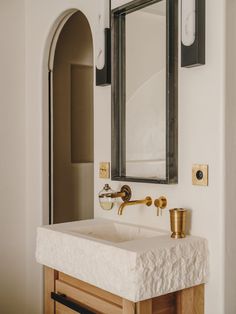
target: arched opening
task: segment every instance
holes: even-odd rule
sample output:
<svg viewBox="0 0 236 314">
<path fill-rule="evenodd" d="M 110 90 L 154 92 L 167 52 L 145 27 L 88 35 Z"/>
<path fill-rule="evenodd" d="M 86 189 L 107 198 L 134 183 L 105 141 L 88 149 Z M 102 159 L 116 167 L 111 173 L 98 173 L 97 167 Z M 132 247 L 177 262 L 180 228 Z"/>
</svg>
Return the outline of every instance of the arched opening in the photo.
<svg viewBox="0 0 236 314">
<path fill-rule="evenodd" d="M 63 27 L 58 28 L 51 46 L 51 52 L 49 60 L 49 66 L 50 70 L 49 77 L 50 109 L 50 140 L 50 167 L 50 198 L 50 223 L 58 223 L 93 218 L 94 155 L 93 132 L 93 47 L 91 30 L 87 19 L 81 11 L 68 15 L 64 21 Z"/>
</svg>

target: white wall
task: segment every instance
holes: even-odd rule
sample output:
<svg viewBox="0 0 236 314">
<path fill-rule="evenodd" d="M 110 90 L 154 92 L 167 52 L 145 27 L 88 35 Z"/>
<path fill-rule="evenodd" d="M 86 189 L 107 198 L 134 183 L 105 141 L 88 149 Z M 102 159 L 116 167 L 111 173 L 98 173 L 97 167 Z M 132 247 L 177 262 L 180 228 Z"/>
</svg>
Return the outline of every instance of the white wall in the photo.
<svg viewBox="0 0 236 314">
<path fill-rule="evenodd" d="M 1 241 L 9 241 L 2 243 L 1 261 L 1 279 L 5 283 L 7 277 L 11 276 L 8 286 L 14 301 L 8 299 L 10 294 L 8 288 L 1 295 L 1 311 L 8 308 L 11 314 L 18 313 L 35 314 L 42 313 L 42 282 L 41 267 L 36 264 L 34 256 L 36 227 L 47 222 L 48 199 L 47 162 L 48 155 L 47 130 L 47 53 L 56 22 L 60 20 L 67 9 L 78 8 L 88 17 L 94 36 L 97 19 L 97 6 L 100 1 L 88 0 L 25 0 L 26 7 L 24 24 L 24 0 L 3 0 L 0 5 L 1 40 L 5 41 L 1 48 L 1 93 L 0 138 L 2 147 L 0 160 L 1 174 L 0 182 L 1 212 Z M 192 210 L 192 234 L 206 237 L 209 241 L 210 257 L 210 279 L 206 289 L 206 314 L 228 314 L 224 309 L 224 153 L 224 119 L 225 97 L 224 93 L 225 79 L 225 0 L 207 0 L 207 27 L 206 66 L 190 69 L 180 69 L 179 78 L 179 185 L 168 186 L 132 183 L 133 198 L 142 198 L 149 194 L 154 198 L 163 194 L 168 196 L 169 208 L 177 206 L 184 207 Z M 155 208 L 133 207 L 125 209 L 123 217 L 118 217 L 116 210 L 106 212 L 99 208 L 97 195 L 106 181 L 98 178 L 99 161 L 110 161 L 111 152 L 111 126 L 110 116 L 111 106 L 110 87 L 95 87 L 95 216 L 169 229 L 169 218 L 167 210 L 163 217 L 156 217 Z M 191 165 L 196 162 L 209 164 L 210 177 L 208 188 L 191 186 Z M 26 55 L 26 109 L 24 99 L 24 59 Z M 112 188 L 118 190 L 123 183 L 111 182 Z M 113 5 L 118 5 L 127 1 L 121 0 L 113 0 Z M 26 27 L 26 49 L 24 52 L 24 27 Z M 24 296 L 27 296 L 27 308 L 24 312 Z M 11 240 L 4 235 L 11 233 Z M 228 223 L 232 212 L 228 212 Z M 25 130 L 25 114 L 27 123 Z"/>
<path fill-rule="evenodd" d="M 27 313 L 34 314 L 42 313 L 42 281 L 41 266 L 37 265 L 34 256 L 35 248 L 36 230 L 37 226 L 48 222 L 48 113 L 47 76 L 49 47 L 54 33 L 59 23 L 67 13 L 73 9 L 82 11 L 88 19 L 93 34 L 95 34 L 95 26 L 98 20 L 96 13 L 98 10 L 99 1 L 77 0 L 26 0 L 26 63 L 27 101 L 27 191 L 27 245 L 27 271 L 29 275 L 27 283 L 27 293 L 29 302 L 27 310 Z M 97 96 L 95 88 L 94 100 L 94 106 L 98 106 L 105 101 L 102 94 Z"/>
<path fill-rule="evenodd" d="M 226 108 L 225 123 L 227 127 L 225 135 L 226 143 L 225 157 L 226 159 L 226 180 L 225 191 L 226 195 L 225 212 L 225 239 L 226 243 L 225 250 L 225 305 L 226 303 L 225 313 L 230 314 L 234 314 L 236 307 L 236 273 L 235 269 L 236 261 L 236 244 L 235 246 L 236 232 L 235 224 L 236 218 L 235 202 L 236 180 L 236 122 L 236 90 L 235 86 L 236 78 L 236 34 L 235 36 L 236 24 L 235 16 L 236 10 L 236 4 L 235 0 L 229 0 L 227 3 L 227 16 L 226 14 L 227 28 L 226 44 L 227 49 L 226 54 L 226 79 L 227 93 L 225 110 Z"/>
<path fill-rule="evenodd" d="M 0 288 L 0 312 L 5 314 L 20 313 L 24 313 L 26 300 L 25 290 L 26 282 L 25 278 L 26 274 L 25 252 L 26 252 L 25 238 L 26 218 L 25 214 L 26 202 L 26 132 L 25 125 L 26 121 L 25 90 L 25 28 L 24 1 L 14 0 L 10 1 L 6 0 L 2 0 L 0 6 L 0 41 L 1 45 L 0 54 L 0 140 L 1 146 L 0 165 L 0 268 L 1 287 Z"/>
<path fill-rule="evenodd" d="M 148 195 L 157 198 L 163 194 L 167 196 L 169 203 L 168 208 L 177 207 L 184 207 L 192 211 L 192 223 L 191 234 L 205 237 L 209 240 L 210 258 L 210 278 L 206 288 L 206 314 L 225 314 L 224 309 L 224 279 L 223 275 L 224 261 L 224 217 L 224 113 L 225 97 L 224 92 L 225 68 L 224 64 L 225 56 L 225 0 L 207 0 L 206 5 L 206 24 L 206 66 L 188 69 L 179 68 L 179 185 L 170 186 L 136 183 L 130 183 L 133 193 L 133 198 L 143 198 Z M 106 181 L 98 178 L 98 171 L 99 161 L 109 161 L 111 148 L 110 129 L 110 87 L 100 88 L 99 92 L 108 98 L 106 102 L 101 103 L 95 114 L 95 193 L 99 192 Z M 116 209 L 106 212 L 99 208 L 98 199 L 95 198 L 95 216 L 103 217 L 128 222 L 169 229 L 169 214 L 167 209 L 162 217 L 156 217 L 156 212 L 154 207 L 137 206 L 125 208 L 123 216 L 118 217 Z M 204 163 L 209 164 L 209 187 L 192 186 L 191 179 L 191 168 L 193 163 Z M 113 189 L 119 189 L 122 183 L 108 181 Z M 123 4 L 128 1 L 115 0 L 113 6 Z"/>
</svg>

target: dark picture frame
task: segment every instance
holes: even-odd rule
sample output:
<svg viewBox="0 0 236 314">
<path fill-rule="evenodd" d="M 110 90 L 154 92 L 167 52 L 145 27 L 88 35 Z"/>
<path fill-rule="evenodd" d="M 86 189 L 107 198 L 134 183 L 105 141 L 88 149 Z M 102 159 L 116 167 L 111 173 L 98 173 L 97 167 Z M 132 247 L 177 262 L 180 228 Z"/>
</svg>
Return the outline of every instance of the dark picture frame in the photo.
<svg viewBox="0 0 236 314">
<path fill-rule="evenodd" d="M 160 179 L 126 176 L 126 151 L 125 108 L 126 104 L 125 87 L 125 79 L 126 75 L 125 70 L 125 25 L 126 15 L 130 13 L 163 0 L 135 0 L 113 10 L 111 18 L 112 24 L 112 127 L 111 172 L 111 179 L 117 181 L 140 182 L 166 184 L 176 184 L 178 181 L 178 0 L 166 0 L 166 75 L 166 179 Z"/>
</svg>

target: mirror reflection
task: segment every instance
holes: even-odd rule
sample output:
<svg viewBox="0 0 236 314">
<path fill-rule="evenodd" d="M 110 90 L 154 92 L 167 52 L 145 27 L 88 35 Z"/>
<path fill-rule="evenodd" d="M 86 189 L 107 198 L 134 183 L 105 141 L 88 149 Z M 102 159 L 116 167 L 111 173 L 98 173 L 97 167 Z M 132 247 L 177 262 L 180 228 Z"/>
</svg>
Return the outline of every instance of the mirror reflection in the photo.
<svg viewBox="0 0 236 314">
<path fill-rule="evenodd" d="M 166 147 L 165 143 L 166 135 L 166 122 L 165 118 L 166 114 L 166 1 L 161 1 L 126 15 L 125 51 L 126 69 L 126 170 L 126 175 L 133 177 L 142 177 L 166 179 Z"/>
</svg>

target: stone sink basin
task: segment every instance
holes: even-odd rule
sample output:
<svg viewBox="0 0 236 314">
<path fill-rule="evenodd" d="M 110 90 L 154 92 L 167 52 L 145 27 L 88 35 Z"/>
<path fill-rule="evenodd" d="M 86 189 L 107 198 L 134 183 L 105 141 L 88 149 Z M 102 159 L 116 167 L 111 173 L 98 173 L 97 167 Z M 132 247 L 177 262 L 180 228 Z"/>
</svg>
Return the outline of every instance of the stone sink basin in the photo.
<svg viewBox="0 0 236 314">
<path fill-rule="evenodd" d="M 138 226 L 125 224 L 120 223 L 111 221 L 110 223 L 102 223 L 92 224 L 88 226 L 81 227 L 68 231 L 72 234 L 84 235 L 90 237 L 115 243 L 119 243 L 129 241 L 154 237 L 166 235 L 167 233 L 163 231 L 160 231 Z"/>
<path fill-rule="evenodd" d="M 186 288 L 205 283 L 208 276 L 208 254 L 207 241 L 202 238 L 190 236 L 177 240 L 171 238 L 170 233 L 166 231 L 101 219 L 86 220 L 40 227 L 37 231 L 37 237 L 36 258 L 39 263 L 60 271 L 131 301 L 136 302 L 155 297 Z"/>
</svg>

